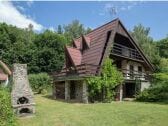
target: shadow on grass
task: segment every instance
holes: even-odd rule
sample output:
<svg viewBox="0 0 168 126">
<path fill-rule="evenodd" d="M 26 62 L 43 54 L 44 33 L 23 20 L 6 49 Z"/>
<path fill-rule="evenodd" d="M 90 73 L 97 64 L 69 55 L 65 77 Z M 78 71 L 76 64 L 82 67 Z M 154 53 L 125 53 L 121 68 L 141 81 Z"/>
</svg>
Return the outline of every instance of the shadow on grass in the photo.
<svg viewBox="0 0 168 126">
<path fill-rule="evenodd" d="M 66 101 L 65 99 L 61 99 L 61 98 L 54 99 L 52 95 L 43 95 L 42 97 L 52 100 L 65 103 L 74 104 L 78 103 L 83 104 L 85 104 L 76 100 L 72 100 Z"/>
</svg>

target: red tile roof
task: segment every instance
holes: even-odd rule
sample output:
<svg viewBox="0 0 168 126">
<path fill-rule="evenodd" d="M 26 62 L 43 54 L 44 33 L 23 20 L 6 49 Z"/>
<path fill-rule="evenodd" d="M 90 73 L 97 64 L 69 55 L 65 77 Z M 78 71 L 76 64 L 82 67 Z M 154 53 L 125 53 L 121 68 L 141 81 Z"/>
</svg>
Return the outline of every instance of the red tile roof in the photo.
<svg viewBox="0 0 168 126">
<path fill-rule="evenodd" d="M 82 36 L 88 47 L 90 47 L 90 41 L 91 43 L 90 37 L 88 37 L 84 35 Z"/>
<path fill-rule="evenodd" d="M 104 46 L 107 36 L 107 32 L 113 30 L 114 30 L 115 26 L 116 26 L 117 20 L 114 20 L 110 22 L 90 32 L 89 34 L 81 36 L 80 38 L 76 39 L 75 38 L 73 42 L 76 47 L 77 48 L 72 48 L 68 47 L 68 51 L 71 56 L 72 60 L 76 63 L 75 64 L 81 65 L 79 64 L 88 64 L 99 65 L 100 60 L 102 56 Z M 89 49 L 85 50 L 82 55 L 81 48 L 81 44 L 84 40 L 89 47 Z"/>
<path fill-rule="evenodd" d="M 107 39 L 109 36 L 112 38 L 114 37 L 117 32 L 124 35 L 128 37 L 130 37 L 128 32 L 126 31 L 125 33 L 125 29 L 121 22 L 120 23 L 119 19 L 116 19 L 112 21 L 91 31 L 91 32 L 86 35 L 84 35 L 79 38 L 73 40 L 73 43 L 75 47 L 66 47 L 66 49 L 68 53 L 68 55 L 73 62 L 75 66 L 78 65 L 84 64 L 101 65 L 102 59 L 104 56 L 105 58 L 105 51 L 109 49 L 107 49 L 106 48 L 108 43 L 108 48 L 110 47 L 111 49 L 111 45 L 110 44 L 112 43 L 113 39 L 111 39 L 107 40 Z M 83 48 L 83 43 L 85 42 L 89 48 L 86 48 L 85 50 L 81 49 Z M 108 35 L 109 31 L 110 33 L 110 35 Z M 111 37 L 112 35 L 113 37 Z M 108 42 L 109 41 L 111 42 Z"/>
<path fill-rule="evenodd" d="M 75 65 L 80 65 L 81 63 L 82 55 L 79 49 L 71 47 L 68 47 L 66 46 L 67 51 L 70 56 L 70 57 Z"/>
<path fill-rule="evenodd" d="M 117 20 L 114 20 L 110 22 L 105 25 L 102 26 L 92 31 L 88 34 L 83 36 L 83 37 L 85 41 L 89 46 L 89 50 L 88 48 L 82 55 L 82 59 L 81 63 L 84 64 L 84 63 L 87 64 L 99 65 L 101 57 L 102 57 L 103 50 L 105 42 L 106 42 L 107 34 L 108 31 L 114 30 L 117 22 Z M 83 39 L 82 38 L 82 37 L 79 38 L 74 40 L 76 45 L 77 45 L 77 48 L 80 49 L 80 46 Z"/>
</svg>

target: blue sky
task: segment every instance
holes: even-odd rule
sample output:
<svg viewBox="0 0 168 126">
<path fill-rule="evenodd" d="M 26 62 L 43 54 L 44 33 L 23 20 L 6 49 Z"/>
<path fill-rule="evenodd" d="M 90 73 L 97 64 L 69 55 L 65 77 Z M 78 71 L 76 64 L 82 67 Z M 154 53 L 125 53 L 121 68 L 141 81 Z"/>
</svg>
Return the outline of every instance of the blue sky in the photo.
<svg viewBox="0 0 168 126">
<path fill-rule="evenodd" d="M 120 18 L 120 19 L 128 30 L 132 30 L 134 25 L 136 25 L 140 23 L 146 27 L 151 27 L 150 35 L 156 40 L 166 37 L 168 33 L 168 2 L 137 2 L 133 1 L 127 2 L 105 2 L 101 1 L 93 2 L 44 2 L 26 1 L 24 2 L 6 2 L 0 3 L 0 10 L 5 10 L 0 12 L 0 22 L 4 22 L 15 25 L 22 28 L 26 27 L 28 23 L 32 23 L 36 31 L 42 31 L 47 28 L 48 29 L 54 29 L 60 24 L 62 25 L 70 23 L 72 20 L 77 19 L 86 27 L 95 28 L 115 18 Z M 116 15 L 109 14 L 109 8 L 115 8 Z M 6 13 L 9 11 L 10 17 Z M 7 11 L 8 8 L 13 8 L 11 9 Z"/>
</svg>

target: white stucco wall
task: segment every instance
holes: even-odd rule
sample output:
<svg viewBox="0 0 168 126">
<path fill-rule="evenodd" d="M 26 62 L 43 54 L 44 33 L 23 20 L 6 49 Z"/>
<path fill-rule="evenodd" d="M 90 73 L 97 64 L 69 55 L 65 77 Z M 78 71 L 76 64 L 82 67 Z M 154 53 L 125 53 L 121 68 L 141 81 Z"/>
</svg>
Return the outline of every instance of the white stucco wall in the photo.
<svg viewBox="0 0 168 126">
<path fill-rule="evenodd" d="M 145 89 L 149 88 L 151 84 L 150 83 L 149 81 L 145 82 L 141 82 L 141 91 L 143 91 Z"/>
<path fill-rule="evenodd" d="M 140 63 L 139 63 L 132 61 L 123 60 L 122 63 L 122 69 L 124 69 L 125 69 L 125 72 L 124 70 L 123 71 L 124 73 L 128 73 L 129 75 L 129 71 L 126 71 L 127 70 L 131 69 L 130 68 L 129 69 L 130 65 L 134 66 L 134 71 L 138 71 L 138 66 L 141 66 L 142 68 L 142 73 L 146 73 L 145 72 L 145 69 L 143 65 Z M 126 79 L 130 79 L 130 77 L 126 77 Z M 144 78 L 142 77 L 142 78 L 139 79 L 144 80 Z M 138 74 L 138 72 L 135 72 L 135 74 Z M 141 75 L 143 76 L 145 74 Z"/>
</svg>

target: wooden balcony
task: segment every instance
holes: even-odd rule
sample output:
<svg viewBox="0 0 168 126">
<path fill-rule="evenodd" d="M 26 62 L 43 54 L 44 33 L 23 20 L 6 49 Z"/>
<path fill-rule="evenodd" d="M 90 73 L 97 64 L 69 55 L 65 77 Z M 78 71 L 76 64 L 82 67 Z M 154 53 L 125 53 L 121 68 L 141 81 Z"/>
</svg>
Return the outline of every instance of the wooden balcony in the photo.
<svg viewBox="0 0 168 126">
<path fill-rule="evenodd" d="M 120 44 L 114 43 L 113 45 L 112 54 L 111 52 L 112 55 L 121 57 L 130 59 L 138 61 L 141 61 L 142 63 L 143 60 L 141 56 L 136 49 L 134 49 L 124 46 Z"/>
<path fill-rule="evenodd" d="M 60 78 L 71 77 L 79 77 L 77 78 L 81 77 L 85 77 L 97 75 L 100 68 L 98 65 L 84 64 L 80 65 L 79 65 L 75 67 L 65 68 L 64 68 L 58 73 L 52 73 L 53 76 L 58 79 Z"/>
<path fill-rule="evenodd" d="M 126 69 L 120 69 L 120 70 L 123 74 L 125 80 L 141 80 L 145 81 L 146 80 L 150 80 L 150 75 L 146 73 L 142 72 L 135 71 L 131 71 Z"/>
<path fill-rule="evenodd" d="M 100 71 L 101 67 L 97 65 L 83 64 L 81 65 L 77 65 L 79 66 L 69 68 L 65 68 L 58 73 L 54 73 L 52 74 L 55 79 L 60 80 L 58 79 L 63 79 L 67 77 L 68 78 L 73 78 L 80 79 L 78 78 L 84 77 L 97 76 L 99 71 Z M 150 76 L 148 74 L 136 71 L 132 71 L 125 69 L 119 69 L 123 74 L 124 79 L 127 80 L 137 80 L 135 79 L 144 80 L 149 80 L 150 78 Z"/>
</svg>

